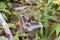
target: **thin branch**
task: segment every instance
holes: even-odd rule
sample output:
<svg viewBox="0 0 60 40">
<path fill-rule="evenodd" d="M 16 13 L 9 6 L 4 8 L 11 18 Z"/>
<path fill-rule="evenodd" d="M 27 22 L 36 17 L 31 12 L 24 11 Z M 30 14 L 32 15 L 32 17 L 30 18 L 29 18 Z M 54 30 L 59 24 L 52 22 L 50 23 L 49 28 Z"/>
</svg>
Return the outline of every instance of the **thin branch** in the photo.
<svg viewBox="0 0 60 40">
<path fill-rule="evenodd" d="M 9 28 L 4 18 L 3 17 L 1 11 L 0 14 L 0 23 L 2 24 L 3 28 L 4 29 L 6 34 L 8 35 L 9 39 L 9 40 L 13 40 L 13 37 Z"/>
<path fill-rule="evenodd" d="M 23 10 L 27 8 L 28 8 L 28 6 L 24 6 L 22 7 L 18 7 L 14 8 L 14 10 L 19 11 L 19 10 Z"/>
</svg>

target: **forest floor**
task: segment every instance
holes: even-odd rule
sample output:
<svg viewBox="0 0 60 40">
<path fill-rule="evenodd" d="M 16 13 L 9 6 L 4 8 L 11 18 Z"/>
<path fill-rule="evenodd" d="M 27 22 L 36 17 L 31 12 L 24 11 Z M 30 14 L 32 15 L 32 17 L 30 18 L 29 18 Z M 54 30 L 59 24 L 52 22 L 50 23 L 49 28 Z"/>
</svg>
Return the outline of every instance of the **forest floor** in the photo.
<svg viewBox="0 0 60 40">
<path fill-rule="evenodd" d="M 10 8 L 9 7 L 5 9 L 9 10 L 11 12 L 11 14 L 8 13 L 8 14 L 5 14 L 6 16 L 3 15 L 6 21 L 8 26 L 8 25 L 10 30 L 13 36 L 14 40 L 55 40 L 57 37 L 60 36 L 59 32 L 60 32 L 60 29 L 59 29 L 60 27 L 59 27 L 60 26 L 60 7 L 58 3 L 60 2 L 52 1 L 52 0 L 46 0 L 44 1 L 44 0 L 35 0 L 35 1 L 29 1 L 30 0 L 22 1 L 22 0 L 20 2 L 19 1 L 12 1 L 12 2 L 10 1 L 8 1 L 12 3 L 12 7 Z M 0 40 L 9 40 L 8 37 L 5 31 L 2 27 L 0 27 L 0 36 L 3 36 L 6 37 L 7 39 L 4 38 L 1 39 L 1 37 L 0 37 Z M 11 6 L 10 4 L 7 4 Z M 2 12 L 4 14 L 4 11 Z M 8 19 L 7 21 L 6 19 Z M 7 2 L 6 2 L 7 3 Z M 7 12 L 6 12 L 7 13 Z"/>
</svg>

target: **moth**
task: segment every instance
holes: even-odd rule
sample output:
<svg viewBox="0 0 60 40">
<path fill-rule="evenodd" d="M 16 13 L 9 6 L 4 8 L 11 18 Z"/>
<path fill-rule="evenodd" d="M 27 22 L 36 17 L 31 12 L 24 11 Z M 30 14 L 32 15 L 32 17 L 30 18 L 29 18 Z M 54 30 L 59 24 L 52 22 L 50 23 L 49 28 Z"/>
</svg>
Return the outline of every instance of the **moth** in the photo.
<svg viewBox="0 0 60 40">
<path fill-rule="evenodd" d="M 41 28 L 43 27 L 42 23 L 30 20 L 31 19 L 27 20 L 23 14 L 18 16 L 22 19 L 23 27 L 23 29 L 26 29 L 29 33 L 29 31 L 33 31 L 34 29 Z"/>
</svg>

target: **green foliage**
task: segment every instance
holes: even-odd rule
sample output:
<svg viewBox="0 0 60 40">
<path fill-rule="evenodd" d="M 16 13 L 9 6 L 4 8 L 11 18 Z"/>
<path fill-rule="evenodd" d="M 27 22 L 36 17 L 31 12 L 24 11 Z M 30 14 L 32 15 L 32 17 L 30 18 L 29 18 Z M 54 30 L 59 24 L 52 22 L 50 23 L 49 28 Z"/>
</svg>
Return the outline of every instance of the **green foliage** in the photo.
<svg viewBox="0 0 60 40">
<path fill-rule="evenodd" d="M 54 15 L 58 12 L 55 10 L 50 11 L 52 12 L 52 15 Z"/>
<path fill-rule="evenodd" d="M 11 28 L 15 28 L 15 24 L 11 23 L 7 23 L 8 27 Z M 2 28 L 2 25 L 0 23 L 0 28 Z"/>
<path fill-rule="evenodd" d="M 57 10 L 60 11 L 60 6 L 58 5 L 57 9 L 56 8 L 53 8 L 52 4 L 53 5 L 53 0 L 49 0 L 45 2 L 45 0 L 39 0 L 39 2 L 38 2 L 36 7 L 37 7 L 37 9 L 35 13 L 36 16 L 41 16 L 42 15 L 41 20 L 40 20 L 43 23 L 44 29 L 42 28 L 40 29 L 40 33 L 36 32 L 36 37 L 35 38 L 36 38 L 36 40 L 48 40 L 54 32 L 56 32 L 56 36 L 57 38 L 55 40 L 60 40 L 60 36 L 59 37 L 57 37 L 59 35 L 60 32 L 60 25 L 59 22 L 53 24 L 53 28 L 51 30 L 49 30 L 49 20 L 52 19 L 54 16 L 57 16 L 55 15 L 57 13 Z M 11 2 L 8 2 L 9 0 L 7 0 L 6 4 L 5 2 L 0 2 L 0 11 L 2 11 L 4 13 L 2 14 L 5 19 L 5 20 L 8 20 L 6 15 L 11 16 L 12 13 L 13 13 L 13 15 L 17 16 L 18 14 L 17 14 L 17 11 L 15 12 L 14 11 L 11 13 L 11 11 L 9 11 L 9 9 L 6 9 L 6 8 L 12 8 L 13 5 L 12 4 Z M 22 34 L 20 34 L 19 35 L 17 34 L 14 36 L 14 40 L 19 40 L 19 37 L 23 36 L 23 37 L 27 35 L 23 33 Z M 16 26 L 13 24 L 12 23 L 8 23 L 8 25 L 10 28 L 14 28 Z M 31 2 L 34 2 L 35 0 L 30 0 Z M 44 8 L 42 9 L 43 10 L 43 12 L 41 12 L 41 8 Z M 2 26 L 0 25 L 0 28 L 2 28 Z M 50 16 L 49 13 L 51 14 Z M 45 5 L 43 6 L 43 5 Z M 51 16 L 51 15 L 53 15 Z"/>
<path fill-rule="evenodd" d="M 8 20 L 6 15 L 4 14 L 2 14 L 5 20 Z"/>
<path fill-rule="evenodd" d="M 0 23 L 0 28 L 2 28 L 2 25 Z"/>
<path fill-rule="evenodd" d="M 48 37 L 49 38 L 54 32 L 55 30 L 56 32 L 56 36 L 58 36 L 60 31 L 60 24 L 58 23 L 54 23 L 53 28 L 50 33 Z"/>
<path fill-rule="evenodd" d="M 29 1 L 34 2 L 36 0 L 31 0 Z"/>
<path fill-rule="evenodd" d="M 16 26 L 12 23 L 8 23 L 9 28 L 14 28 Z"/>
<path fill-rule="evenodd" d="M 55 24 L 54 25 L 56 33 L 57 37 L 60 31 L 60 24 L 57 23 Z"/>
<path fill-rule="evenodd" d="M 60 6 L 58 6 L 57 10 L 60 11 Z"/>
<path fill-rule="evenodd" d="M 19 40 L 19 36 L 17 34 L 14 36 L 14 40 Z"/>
<path fill-rule="evenodd" d="M 48 0 L 48 2 L 45 7 L 44 14 L 43 12 L 42 18 L 43 19 L 41 19 L 44 25 L 45 31 L 45 37 L 43 38 L 47 38 L 49 30 L 48 28 L 49 26 L 48 22 L 50 18 L 49 17 L 48 13 L 50 8 L 51 8 L 52 5 L 51 5 L 52 3 L 51 2 L 53 1 L 51 0 L 50 1 Z M 50 4 L 50 3 L 51 3 L 51 4 Z"/>
<path fill-rule="evenodd" d="M 6 14 L 3 14 L 3 17 L 7 20 L 9 19 L 6 19 L 10 16 L 11 16 L 12 13 L 11 12 L 9 9 L 12 8 L 12 3 L 8 1 L 10 1 L 11 0 L 6 0 L 6 2 L 0 2 L 0 11 L 1 11 Z M 18 15 L 17 12 L 12 11 L 14 12 L 13 15 L 17 16 Z M 7 8 L 7 9 L 6 10 L 6 8 Z"/>
<path fill-rule="evenodd" d="M 5 14 L 6 12 L 6 15 L 11 15 L 11 12 L 8 10 L 4 9 L 2 10 Z"/>
<path fill-rule="evenodd" d="M 20 34 L 16 34 L 14 37 L 14 40 L 19 40 L 19 37 L 22 37 L 28 36 L 24 33 Z M 23 39 L 24 38 L 22 38 L 22 39 Z"/>
<path fill-rule="evenodd" d="M 11 8 L 12 7 L 12 3 L 10 2 L 8 2 L 6 3 L 9 8 Z"/>
<path fill-rule="evenodd" d="M 4 2 L 0 2 L 0 9 L 5 9 L 7 7 L 5 3 Z"/>
<path fill-rule="evenodd" d="M 24 36 L 22 37 L 26 36 L 28 36 L 24 33 L 23 33 L 18 36 Z"/>
<path fill-rule="evenodd" d="M 42 6 L 44 2 L 43 0 L 39 0 L 39 2 L 37 2 L 37 8 L 41 9 L 39 8 Z"/>
<path fill-rule="evenodd" d="M 40 10 L 37 10 L 35 14 L 36 16 L 40 16 Z"/>
<path fill-rule="evenodd" d="M 39 38 L 37 31 L 36 33 L 36 40 L 40 40 L 40 36 Z"/>
<path fill-rule="evenodd" d="M 45 7 L 43 11 L 45 13 L 42 13 L 42 16 L 40 21 L 43 22 L 43 23 L 45 30 L 43 29 L 42 27 L 40 30 L 41 37 L 40 35 L 41 38 L 40 39 L 44 40 L 48 40 L 52 34 L 56 31 L 56 33 L 57 37 L 60 31 L 59 27 L 60 25 L 59 23 L 54 24 L 54 28 L 53 26 L 52 30 L 47 29 L 49 28 L 49 23 L 48 23 L 50 19 L 54 17 L 55 16 L 50 16 L 49 13 L 50 11 L 51 13 L 50 14 L 55 15 L 57 11 L 53 9 L 51 9 L 53 4 L 53 2 L 52 4 L 53 0 L 48 0 L 47 5 L 46 3 Z M 41 4 L 45 1 L 41 0 L 39 1 L 41 2 L 36 4 L 38 4 L 37 7 L 38 8 L 39 8 L 37 12 L 36 11 L 36 15 L 40 16 L 39 15 L 40 13 L 40 9 L 43 4 Z M 45 33 L 43 32 L 45 31 Z M 35 34 L 37 35 L 39 34 Z M 38 37 L 40 36 L 36 36 Z M 43 7 L 42 6 L 42 8 L 43 8 Z M 58 7 L 58 9 L 59 9 L 59 8 Z M 50 31 L 50 32 L 49 33 L 49 31 Z M 36 39 L 37 39 L 37 38 L 36 37 Z"/>
<path fill-rule="evenodd" d="M 11 15 L 11 12 L 5 8 L 7 8 L 7 6 L 5 2 L 0 2 L 0 11 L 1 11 L 6 14 L 2 14 L 6 21 L 7 20 L 8 20 L 6 15 Z M 7 4 L 10 6 L 11 6 L 9 3 Z"/>
<path fill-rule="evenodd" d="M 16 10 L 14 13 L 13 11 L 13 15 L 18 16 L 18 12 Z"/>
</svg>

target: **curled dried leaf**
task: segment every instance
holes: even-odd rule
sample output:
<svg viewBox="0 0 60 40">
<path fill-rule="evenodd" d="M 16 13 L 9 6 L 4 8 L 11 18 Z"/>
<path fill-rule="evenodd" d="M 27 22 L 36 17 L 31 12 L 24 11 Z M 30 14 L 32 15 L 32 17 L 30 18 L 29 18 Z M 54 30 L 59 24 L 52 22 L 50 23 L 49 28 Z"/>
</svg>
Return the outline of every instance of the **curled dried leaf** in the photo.
<svg viewBox="0 0 60 40">
<path fill-rule="evenodd" d="M 58 22 L 58 19 L 54 17 L 54 18 L 51 19 L 51 21 L 56 22 Z"/>
<path fill-rule="evenodd" d="M 21 27 L 22 26 L 22 22 L 20 21 L 19 20 L 16 24 L 16 25 Z"/>
</svg>

